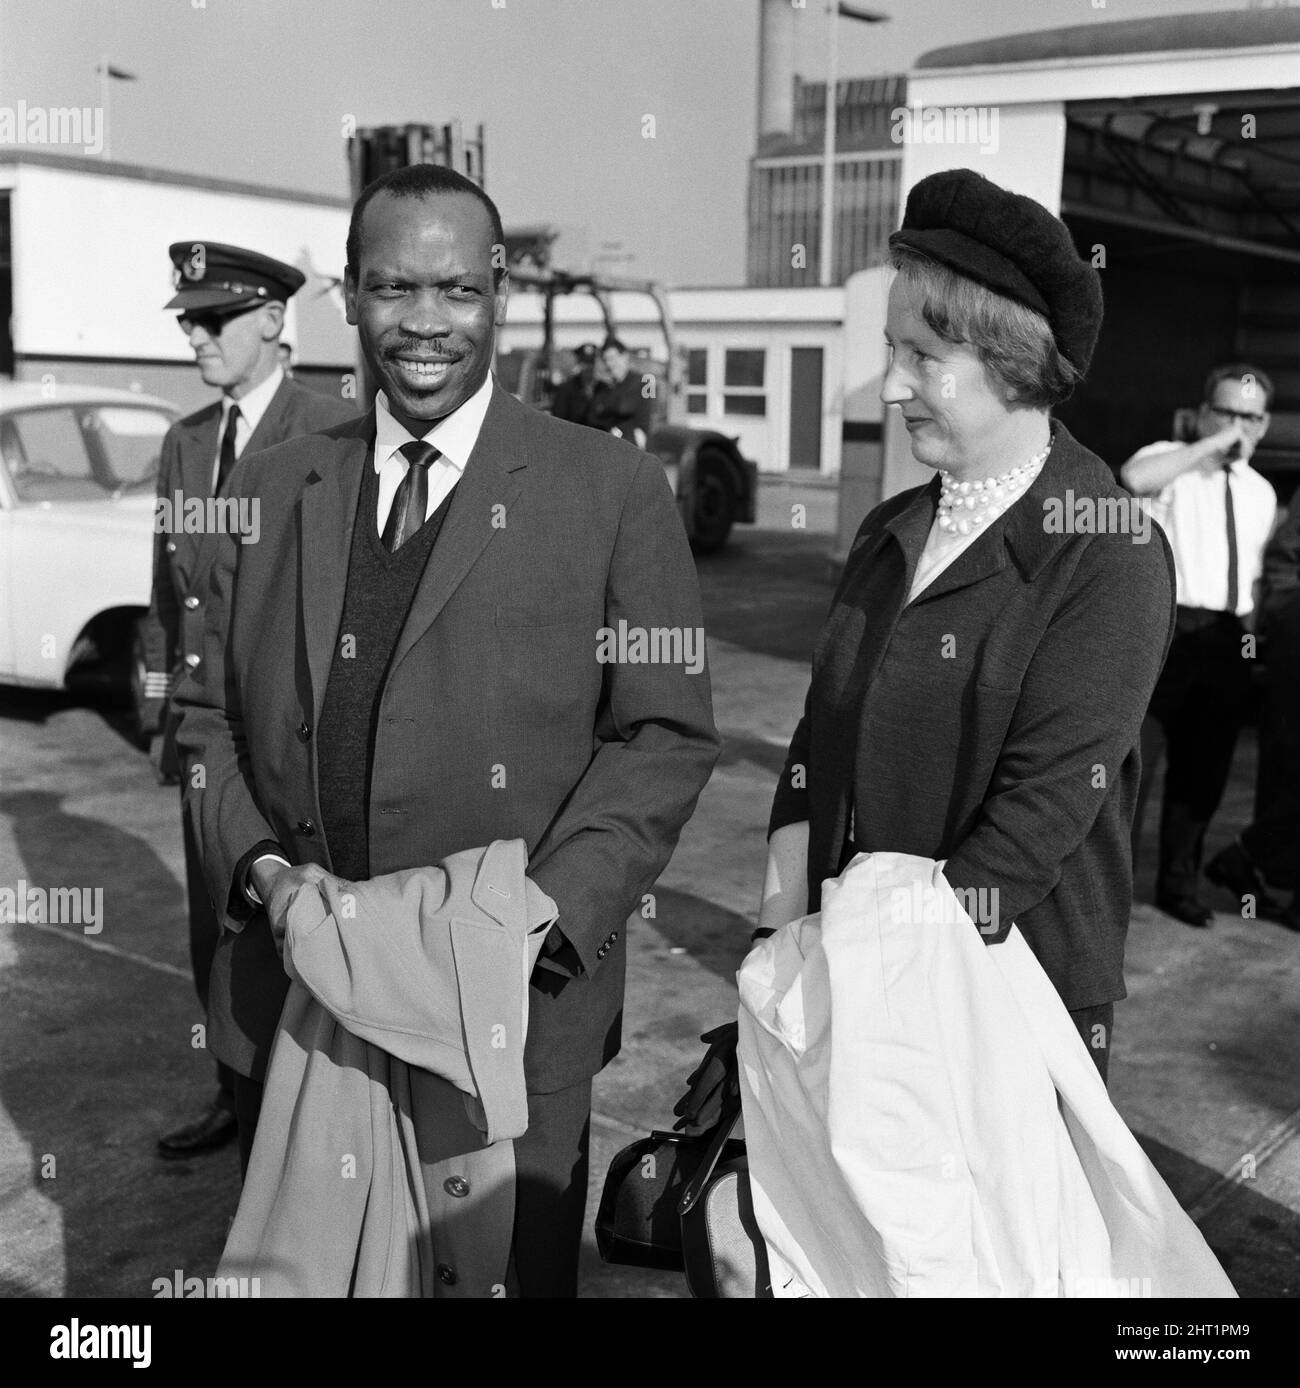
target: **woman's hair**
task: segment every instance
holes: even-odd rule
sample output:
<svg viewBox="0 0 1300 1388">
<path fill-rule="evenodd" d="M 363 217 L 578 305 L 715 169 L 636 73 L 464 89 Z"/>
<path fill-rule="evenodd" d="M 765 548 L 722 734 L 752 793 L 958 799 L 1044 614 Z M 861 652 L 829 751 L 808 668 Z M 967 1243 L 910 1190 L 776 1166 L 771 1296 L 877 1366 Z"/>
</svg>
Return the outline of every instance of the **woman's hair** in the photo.
<svg viewBox="0 0 1300 1388">
<path fill-rule="evenodd" d="M 907 246 L 892 247 L 889 260 L 920 305 L 922 317 L 931 330 L 948 342 L 969 344 L 989 371 L 1015 390 L 1018 402 L 1047 409 L 1067 399 L 1083 375 L 1060 352 L 1046 317 Z"/>
</svg>

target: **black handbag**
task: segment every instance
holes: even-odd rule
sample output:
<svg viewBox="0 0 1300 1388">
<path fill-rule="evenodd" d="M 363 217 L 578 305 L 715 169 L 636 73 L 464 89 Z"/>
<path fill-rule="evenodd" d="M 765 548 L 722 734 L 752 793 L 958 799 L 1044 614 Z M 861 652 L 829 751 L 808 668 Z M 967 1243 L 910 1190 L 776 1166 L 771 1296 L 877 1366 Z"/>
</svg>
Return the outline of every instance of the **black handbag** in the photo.
<svg viewBox="0 0 1300 1388">
<path fill-rule="evenodd" d="M 729 1162 L 744 1158 L 744 1142 L 729 1137 L 739 1111 L 708 1133 L 694 1136 L 656 1131 L 616 1153 L 607 1174 L 595 1222 L 597 1248 L 605 1262 L 685 1272 L 681 1215 L 678 1210 L 689 1189 L 694 1206 L 702 1187 L 722 1158 Z"/>
<path fill-rule="evenodd" d="M 697 1298 L 768 1298 L 772 1296 L 766 1245 L 754 1213 L 745 1147 L 729 1136 L 741 1114 L 739 1095 L 726 1103 L 718 1129 L 724 1140 L 713 1144 L 693 1179 L 688 1182 L 678 1206 L 684 1271 L 691 1295 Z M 739 1151 L 728 1155 L 726 1149 L 739 1147 Z"/>
<path fill-rule="evenodd" d="M 690 1134 L 655 1132 L 619 1152 L 611 1162 L 595 1222 L 598 1249 L 606 1262 L 683 1271 L 693 1297 L 770 1297 L 766 1247 L 753 1214 L 744 1141 L 732 1136 L 742 1110 L 735 1056 L 735 1026 L 731 1023 L 701 1037 L 712 1044 L 703 1062 L 688 1079 L 688 1091 L 675 1107 L 680 1126 L 696 1127 L 716 1113 L 712 1127 Z"/>
</svg>

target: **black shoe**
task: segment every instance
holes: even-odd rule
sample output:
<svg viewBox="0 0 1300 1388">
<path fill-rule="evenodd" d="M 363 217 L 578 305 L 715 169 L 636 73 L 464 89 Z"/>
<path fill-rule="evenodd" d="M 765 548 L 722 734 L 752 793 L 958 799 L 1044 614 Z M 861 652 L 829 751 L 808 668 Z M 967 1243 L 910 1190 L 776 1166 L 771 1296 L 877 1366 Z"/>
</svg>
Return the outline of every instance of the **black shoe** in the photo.
<svg viewBox="0 0 1300 1388">
<path fill-rule="evenodd" d="M 1271 896 L 1263 878 L 1239 841 L 1221 850 L 1205 865 L 1205 875 L 1213 883 L 1226 889 L 1240 901 L 1247 896 L 1254 898 L 1255 916 L 1279 920 L 1284 912 L 1281 903 Z"/>
<path fill-rule="evenodd" d="M 1210 928 L 1214 913 L 1193 896 L 1180 895 L 1160 897 L 1156 901 L 1157 909 L 1191 926 L 1199 928 Z"/>
<path fill-rule="evenodd" d="M 214 1102 L 198 1120 L 160 1138 L 157 1145 L 158 1155 L 168 1159 L 184 1159 L 217 1150 L 235 1140 L 237 1133 L 236 1114 Z"/>
</svg>

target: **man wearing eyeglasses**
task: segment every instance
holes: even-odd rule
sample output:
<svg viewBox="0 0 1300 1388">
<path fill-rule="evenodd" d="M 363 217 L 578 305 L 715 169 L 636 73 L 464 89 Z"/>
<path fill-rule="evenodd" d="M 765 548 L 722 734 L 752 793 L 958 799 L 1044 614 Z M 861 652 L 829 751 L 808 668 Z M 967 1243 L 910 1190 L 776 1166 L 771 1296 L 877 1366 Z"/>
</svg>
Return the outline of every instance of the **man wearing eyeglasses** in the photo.
<svg viewBox="0 0 1300 1388">
<path fill-rule="evenodd" d="M 206 536 L 189 529 L 177 497 L 206 499 L 218 493 L 237 458 L 298 436 L 317 432 L 350 419 L 356 411 L 339 399 L 309 389 L 287 377 L 279 357 L 286 303 L 306 280 L 295 267 L 256 252 L 216 242 L 184 241 L 169 246 L 177 292 L 164 309 L 177 311 L 179 325 L 195 355 L 203 382 L 222 391 L 219 399 L 173 425 L 162 442 L 159 479 L 159 517 L 171 516 L 170 528 L 156 529 L 151 607 L 142 629 L 146 671 L 142 725 L 153 737 L 154 763 L 164 784 L 179 777 L 169 697 L 181 677 L 199 664 L 207 581 L 201 558 Z M 183 816 L 191 958 L 195 987 L 206 1012 L 209 976 L 220 929 L 205 886 L 197 843 L 188 820 Z M 159 1139 L 158 1154 L 175 1160 L 223 1147 L 237 1136 L 233 1084 L 229 1070 L 218 1064 L 218 1096 L 196 1120 Z"/>
<path fill-rule="evenodd" d="M 1208 376 L 1192 443 L 1157 442 L 1140 449 L 1121 467 L 1120 478 L 1133 492 L 1150 500 L 1151 513 L 1168 535 L 1176 566 L 1177 610 L 1175 637 L 1142 730 L 1142 780 L 1133 830 L 1134 860 L 1149 788 L 1163 749 L 1167 754 L 1156 888 L 1157 908 L 1193 927 L 1211 925 L 1213 912 L 1200 899 L 1199 884 L 1204 836 L 1226 786 L 1237 736 L 1246 713 L 1251 683 L 1251 646 L 1245 641 L 1254 609 L 1254 588 L 1261 575 L 1264 550 L 1276 520 L 1277 500 L 1271 484 L 1249 464 L 1268 427 L 1274 385 L 1262 370 L 1238 361 L 1215 368 Z"/>
</svg>

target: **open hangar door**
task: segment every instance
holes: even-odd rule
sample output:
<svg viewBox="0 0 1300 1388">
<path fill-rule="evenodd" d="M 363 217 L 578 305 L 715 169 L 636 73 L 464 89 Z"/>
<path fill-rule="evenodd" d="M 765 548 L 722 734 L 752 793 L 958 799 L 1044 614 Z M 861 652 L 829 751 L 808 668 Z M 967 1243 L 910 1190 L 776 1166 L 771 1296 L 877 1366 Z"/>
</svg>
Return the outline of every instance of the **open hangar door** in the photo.
<svg viewBox="0 0 1300 1388">
<path fill-rule="evenodd" d="M 1276 384 L 1272 427 L 1253 460 L 1287 502 L 1300 481 L 1300 90 L 1268 90 L 1068 103 L 1061 213 L 1085 258 L 1104 248 L 1105 319 L 1087 383 L 1057 413 L 1076 436 L 1116 468 L 1140 446 L 1171 435 L 1175 410 L 1198 405 L 1206 372 L 1220 361 L 1243 359 L 1266 370 Z"/>
</svg>

